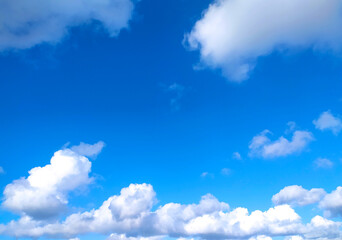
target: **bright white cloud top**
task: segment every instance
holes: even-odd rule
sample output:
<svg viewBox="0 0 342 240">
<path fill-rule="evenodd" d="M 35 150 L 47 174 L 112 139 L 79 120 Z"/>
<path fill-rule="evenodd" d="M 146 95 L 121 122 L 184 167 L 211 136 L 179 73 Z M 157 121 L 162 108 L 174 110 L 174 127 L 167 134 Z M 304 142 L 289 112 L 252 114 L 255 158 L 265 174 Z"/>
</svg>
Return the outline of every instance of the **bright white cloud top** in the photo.
<svg viewBox="0 0 342 240">
<path fill-rule="evenodd" d="M 121 29 L 127 28 L 132 15 L 134 5 L 131 0 L 62 0 L 54 0 L 50 1 L 38 0 L 24 1 L 26 0 L 14 0 L 10 1 L 0 1 L 0 50 L 15 48 L 20 49 L 29 48 L 42 43 L 50 43 L 54 44 L 59 42 L 68 32 L 69 28 L 89 23 L 95 20 L 101 23 L 111 37 L 117 36 Z"/>
<path fill-rule="evenodd" d="M 268 136 L 272 133 L 268 130 L 265 130 L 256 136 L 254 136 L 249 145 L 250 156 L 261 157 L 267 159 L 282 157 L 301 152 L 314 140 L 313 134 L 308 131 L 299 131 L 301 130 L 294 131 L 292 138 L 289 140 L 281 135 L 277 140 L 273 141 Z"/>
<path fill-rule="evenodd" d="M 37 167 L 30 170 L 27 178 L 18 179 L 7 185 L 4 191 L 4 201 L 2 206 L 12 211 L 20 214 L 24 216 L 28 216 L 34 219 L 44 219 L 58 216 L 66 208 L 68 201 L 67 197 L 69 192 L 92 182 L 92 178 L 88 177 L 91 170 L 91 163 L 86 156 L 87 154 L 81 155 L 71 149 L 83 149 L 83 152 L 91 153 L 90 155 L 98 154 L 102 149 L 102 143 L 100 142 L 94 145 L 82 145 L 68 149 L 58 150 L 51 159 L 50 164 L 43 167 Z M 95 150 L 96 146 L 96 152 L 90 150 Z"/>
<path fill-rule="evenodd" d="M 340 48 L 342 41 L 342 34 L 340 30 L 342 26 L 341 1 L 337 0 L 246 0 L 242 1 L 238 0 L 215 0 L 204 13 L 201 19 L 197 21 L 191 32 L 187 35 L 186 39 L 192 49 L 196 49 L 200 51 L 202 62 L 212 68 L 218 68 L 222 70 L 223 75 L 230 80 L 239 82 L 248 78 L 255 65 L 258 58 L 279 50 L 313 48 L 316 50 L 335 50 Z"/>
<path fill-rule="evenodd" d="M 322 131 L 326 131 L 327 130 L 333 132 L 336 136 L 342 129 L 342 120 L 338 117 L 333 115 L 330 111 L 326 111 L 321 114 L 318 119 L 313 121 L 314 124 L 316 128 Z"/>
<path fill-rule="evenodd" d="M 21 215 L 19 220 L 14 220 L 5 225 L 0 225 L 0 234 L 16 237 L 27 237 L 36 238 L 43 237 L 52 238 L 75 239 L 83 234 L 94 233 L 107 235 L 109 240 L 159 240 L 167 236 L 172 237 L 218 239 L 270 239 L 277 236 L 293 236 L 287 239 L 338 239 L 342 237 L 341 224 L 316 215 L 308 224 L 302 223 L 301 218 L 289 204 L 301 206 L 319 202 L 319 207 L 332 214 L 340 214 L 342 207 L 337 204 L 342 198 L 341 187 L 327 195 L 323 189 L 316 189 L 306 190 L 299 186 L 287 186 L 272 198 L 273 202 L 279 205 L 264 211 L 257 210 L 250 212 L 245 208 L 230 209 L 228 204 L 220 201 L 211 194 L 204 195 L 199 203 L 189 204 L 169 203 L 157 206 L 156 194 L 151 184 L 132 184 L 121 190 L 120 194 L 109 197 L 99 208 L 88 211 L 71 214 L 61 221 L 47 217 L 56 217 L 61 209 L 67 207 L 67 193 L 91 182 L 89 175 L 91 167 L 91 163 L 85 155 L 80 155 L 80 153 L 95 155 L 101 151 L 104 144 L 100 142 L 94 145 L 83 144 L 56 152 L 52 158 L 51 163 L 43 167 L 38 167 L 31 170 L 29 177 L 17 180 L 7 186 L 4 192 L 5 198 L 3 204 L 8 209 Z"/>
<path fill-rule="evenodd" d="M 288 204 L 292 206 L 303 206 L 311 204 L 318 203 L 326 194 L 327 193 L 323 190 L 325 189 L 318 188 L 314 188 L 310 190 L 305 189 L 301 186 L 295 185 L 291 186 L 288 186 L 283 189 L 278 193 L 273 196 L 272 199 L 273 203 L 276 205 Z"/>
</svg>

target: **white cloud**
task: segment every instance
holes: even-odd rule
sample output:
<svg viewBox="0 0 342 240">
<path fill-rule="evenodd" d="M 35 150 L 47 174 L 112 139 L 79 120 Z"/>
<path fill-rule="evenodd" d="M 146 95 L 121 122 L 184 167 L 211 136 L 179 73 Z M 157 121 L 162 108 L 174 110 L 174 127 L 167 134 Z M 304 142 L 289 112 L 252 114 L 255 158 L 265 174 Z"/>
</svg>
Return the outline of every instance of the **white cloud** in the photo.
<svg viewBox="0 0 342 240">
<path fill-rule="evenodd" d="M 13 0 L 9 1 L 1 1 L 0 6 L 0 50 L 15 48 L 22 49 L 29 48 L 42 43 L 50 43 L 54 44 L 59 42 L 68 32 L 69 28 L 92 22 L 94 20 L 100 22 L 107 31 L 110 36 L 117 36 L 121 29 L 128 27 L 128 23 L 132 16 L 132 12 L 134 7 L 133 1 L 129 0 L 52 0 L 48 1 L 40 0 Z"/>
<path fill-rule="evenodd" d="M 108 235 L 112 233 L 108 240 L 157 240 L 165 236 L 187 238 L 223 239 L 234 239 L 267 240 L 271 237 L 282 236 L 303 236 L 311 239 L 334 239 L 341 236 L 340 227 L 342 223 L 331 221 L 319 216 L 312 219 L 310 223 L 304 225 L 299 215 L 288 205 L 280 205 L 265 211 L 256 210 L 250 213 L 246 208 L 237 208 L 230 211 L 228 204 L 219 201 L 210 194 L 203 196 L 199 204 L 187 204 L 169 203 L 161 206 L 152 212 L 152 206 L 155 201 L 155 192 L 150 184 L 132 184 L 127 188 L 122 189 L 120 195 L 113 196 L 104 202 L 100 208 L 81 213 L 72 214 L 62 222 L 48 222 L 35 220 L 28 216 L 23 216 L 17 221 L 13 221 L 5 225 L 0 225 L 0 234 L 16 237 L 26 237 L 37 238 L 43 236 L 50 238 L 73 238 L 82 234 L 95 233 Z M 128 209 L 133 206 L 133 211 Z M 120 206 L 123 210 L 119 210 Z"/>
<path fill-rule="evenodd" d="M 264 212 L 258 210 L 250 213 L 244 208 L 237 208 L 230 212 L 220 212 L 216 214 L 204 215 L 191 220 L 185 227 L 186 232 L 189 234 L 199 234 L 203 236 L 210 235 L 223 236 L 227 238 L 241 238 L 249 236 L 268 235 L 286 235 L 299 228 L 300 222 L 300 218 L 290 206 L 286 205 L 277 206 Z"/>
<path fill-rule="evenodd" d="M 337 240 L 342 238 L 341 227 L 342 223 L 340 222 L 335 222 L 331 220 L 326 219 L 320 216 L 315 216 L 311 221 L 310 223 L 306 225 L 305 233 L 302 235 L 304 235 L 304 239 L 320 239 L 318 240 L 332 239 Z"/>
<path fill-rule="evenodd" d="M 205 11 L 201 19 L 197 21 L 191 32 L 186 36 L 186 40 L 190 47 L 200 51 L 202 62 L 212 68 L 217 68 L 222 69 L 223 74 L 230 80 L 239 82 L 247 78 L 254 67 L 256 61 L 259 57 L 268 55 L 274 51 L 280 50 L 313 48 L 317 50 L 337 49 L 341 46 L 342 35 L 340 30 L 342 26 L 342 16 L 340 10 L 342 4 L 340 0 L 246 0 L 242 1 L 238 0 L 214 0 L 212 4 Z"/>
<path fill-rule="evenodd" d="M 272 141 L 268 136 L 271 131 L 265 130 L 253 138 L 249 146 L 250 154 L 252 156 L 260 157 L 265 158 L 271 158 L 282 157 L 301 152 L 308 146 L 310 142 L 314 140 L 312 133 L 307 131 L 300 131 L 298 130 L 294 132 L 291 141 L 282 136 L 278 140 Z"/>
<path fill-rule="evenodd" d="M 112 199 L 109 207 L 114 217 L 121 220 L 131 218 L 136 218 L 140 217 L 142 213 L 150 211 L 152 207 L 156 201 L 155 197 L 155 193 L 151 185 L 144 184 L 140 185 L 131 184 L 128 188 L 121 189 L 121 194 L 118 196 L 114 196 Z"/>
<path fill-rule="evenodd" d="M 248 240 L 272 240 L 272 238 L 267 236 L 261 235 L 260 236 L 254 237 L 249 238 Z"/>
<path fill-rule="evenodd" d="M 106 239 L 109 240 L 160 240 L 164 239 L 164 236 L 145 237 L 128 237 L 124 234 L 112 234 Z"/>
<path fill-rule="evenodd" d="M 323 190 L 325 189 L 318 188 L 314 188 L 310 190 L 305 189 L 301 186 L 295 185 L 291 186 L 288 186 L 282 189 L 279 193 L 275 194 L 272 198 L 273 203 L 276 205 L 288 204 L 292 206 L 303 206 L 319 202 L 325 195 L 327 193 Z"/>
<path fill-rule="evenodd" d="M 276 206 L 264 211 L 257 210 L 250 212 L 245 208 L 239 207 L 231 210 L 228 204 L 220 201 L 210 194 L 204 195 L 198 204 L 181 204 L 172 202 L 153 208 L 157 202 L 155 192 L 151 184 L 132 184 L 121 190 L 119 195 L 114 195 L 108 198 L 99 208 L 88 211 L 75 213 L 68 216 L 60 221 L 56 218 L 46 218 L 57 215 L 60 209 L 67 206 L 67 194 L 79 186 L 90 183 L 89 173 L 91 164 L 87 158 L 73 151 L 73 147 L 56 152 L 50 163 L 47 166 L 31 169 L 29 177 L 14 181 L 5 188 L 3 206 L 21 215 L 18 220 L 13 220 L 5 225 L 0 224 L 0 235 L 21 238 L 40 238 L 77 239 L 82 235 L 91 233 L 109 236 L 108 240 L 159 240 L 170 237 L 182 240 L 205 239 L 235 239 L 268 240 L 272 237 L 279 237 L 294 236 L 299 236 L 305 239 L 341 239 L 341 223 L 332 221 L 319 216 L 314 217 L 308 224 L 303 224 L 300 217 L 291 206 L 286 204 Z M 290 202 L 298 201 L 298 206 L 316 202 L 320 191 L 322 195 L 324 191 L 298 189 L 303 193 L 298 195 L 290 192 L 290 198 L 279 197 L 277 201 Z M 342 198 L 342 186 L 320 201 L 320 208 L 338 215 L 342 208 L 338 203 Z M 92 155 L 99 153 L 93 151 L 94 147 L 90 146 L 89 151 L 83 151 Z M 280 191 L 282 195 L 289 190 Z M 97 148 L 99 152 L 102 148 Z"/>
<path fill-rule="evenodd" d="M 202 176 L 203 178 L 208 176 L 210 174 L 208 172 L 204 172 L 201 174 L 201 178 Z"/>
<path fill-rule="evenodd" d="M 106 144 L 102 141 L 100 141 L 94 144 L 93 145 L 81 142 L 80 144 L 76 146 L 72 146 L 70 149 L 74 152 L 80 155 L 88 157 L 96 157 L 102 150 L 105 145 Z"/>
<path fill-rule="evenodd" d="M 319 158 L 314 161 L 314 166 L 317 168 L 329 169 L 333 167 L 334 163 L 333 165 L 333 162 L 326 158 Z"/>
<path fill-rule="evenodd" d="M 320 208 L 324 209 L 327 216 L 342 216 L 342 187 L 337 187 L 337 189 L 329 194 L 326 195 L 323 200 L 319 203 Z"/>
<path fill-rule="evenodd" d="M 37 167 L 30 170 L 27 178 L 18 179 L 7 185 L 4 191 L 4 201 L 2 206 L 14 212 L 29 216 L 33 218 L 42 219 L 58 216 L 66 207 L 68 202 L 67 196 L 70 191 L 88 184 L 93 180 L 88 176 L 91 169 L 91 162 L 85 157 L 75 152 L 71 149 L 58 150 L 51 159 L 49 164 L 43 167 Z M 93 149 L 93 145 L 88 145 L 89 149 Z M 97 148 L 97 153 L 101 152 L 101 148 Z M 85 146 L 81 144 L 84 150 L 86 150 Z"/>
<path fill-rule="evenodd" d="M 304 240 L 302 236 L 296 235 L 292 236 L 289 236 L 284 239 L 286 240 Z"/>
<path fill-rule="evenodd" d="M 332 115 L 330 111 L 326 111 L 321 114 L 318 119 L 313 121 L 314 124 L 316 128 L 322 131 L 326 130 L 330 130 L 331 131 L 336 135 L 342 130 L 342 121 L 339 117 Z"/>
</svg>

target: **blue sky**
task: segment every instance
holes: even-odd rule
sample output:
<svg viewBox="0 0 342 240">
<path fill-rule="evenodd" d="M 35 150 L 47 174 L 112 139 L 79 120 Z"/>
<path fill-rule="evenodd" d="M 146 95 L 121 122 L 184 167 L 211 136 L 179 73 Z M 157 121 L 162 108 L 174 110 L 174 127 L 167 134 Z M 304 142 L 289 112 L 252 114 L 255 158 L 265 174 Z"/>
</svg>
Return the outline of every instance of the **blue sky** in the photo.
<svg viewBox="0 0 342 240">
<path fill-rule="evenodd" d="M 341 134 L 342 130 L 342 61 L 341 57 L 342 37 L 340 33 L 342 22 L 341 4 L 336 0 L 287 0 L 249 0 L 244 4 L 238 0 L 204 1 L 185 0 L 163 1 L 147 0 L 135 1 L 125 0 L 60 2 L 52 0 L 46 5 L 36 0 L 28 7 L 23 0 L 16 0 L 9 4 L 0 3 L 0 96 L 0 143 L 2 147 L 0 183 L 3 192 L 0 213 L 0 234 L 3 239 L 23 238 L 94 239 L 134 240 L 180 238 L 269 240 L 274 239 L 341 239 L 342 193 L 340 174 L 342 170 Z M 49 165 L 51 157 L 58 151 L 62 154 L 55 160 L 66 163 Z M 183 204 L 172 213 L 164 209 L 174 203 Z M 250 212 L 244 217 L 232 217 L 243 208 Z M 111 221 L 98 225 L 109 213 L 113 215 Z M 235 219 L 240 227 L 232 228 L 230 219 Z M 94 214 L 101 206 L 108 211 Z M 93 221 L 79 218 L 88 214 Z M 252 215 L 258 210 L 263 212 L 262 216 Z M 37 167 L 43 169 L 35 172 L 30 170 Z M 168 227 L 178 222 L 182 226 Z M 103 203 L 110 198 L 109 207 Z M 72 217 L 81 225 L 76 227 Z M 201 197 L 211 194 L 200 203 Z"/>
</svg>

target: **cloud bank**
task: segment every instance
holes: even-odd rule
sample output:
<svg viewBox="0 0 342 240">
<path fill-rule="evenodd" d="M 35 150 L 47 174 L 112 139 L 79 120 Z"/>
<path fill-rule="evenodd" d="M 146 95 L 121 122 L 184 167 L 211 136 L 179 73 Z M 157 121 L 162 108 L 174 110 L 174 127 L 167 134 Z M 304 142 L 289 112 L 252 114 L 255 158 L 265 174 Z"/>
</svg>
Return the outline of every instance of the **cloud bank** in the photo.
<svg viewBox="0 0 342 240">
<path fill-rule="evenodd" d="M 90 23 L 93 21 L 99 21 L 111 37 L 117 36 L 122 28 L 127 28 L 132 15 L 134 6 L 133 1 L 129 0 L 52 0 L 48 1 L 40 0 L 13 0 L 9 1 L 0 1 L 0 50 L 13 49 L 23 49 L 30 48 L 38 44 L 45 43 L 49 43 L 54 44 L 59 42 L 68 32 L 70 28 Z"/>
<path fill-rule="evenodd" d="M 40 238 L 78 239 L 82 235 L 94 233 L 108 236 L 108 240 L 160 240 L 170 238 L 180 238 L 179 240 L 210 239 L 214 240 L 223 239 L 269 240 L 273 237 L 286 237 L 290 240 L 307 239 L 342 239 L 341 222 L 333 221 L 317 215 L 308 223 L 303 223 L 301 218 L 291 206 L 302 206 L 315 203 L 328 215 L 337 216 L 341 214 L 342 204 L 342 186 L 327 195 L 323 189 L 315 189 L 307 190 L 299 186 L 287 186 L 271 198 L 276 205 L 266 210 L 257 210 L 249 212 L 247 208 L 239 207 L 232 210 L 227 203 L 219 201 L 215 196 L 209 194 L 203 195 L 198 203 L 184 204 L 171 202 L 159 205 L 152 185 L 144 183 L 140 184 L 131 184 L 121 190 L 119 194 L 111 196 L 104 201 L 100 207 L 87 211 L 81 211 L 65 217 L 58 216 L 63 209 L 68 207 L 68 193 L 91 182 L 89 175 L 91 168 L 91 163 L 87 157 L 96 155 L 101 151 L 104 144 L 100 142 L 93 145 L 82 143 L 78 146 L 68 148 L 57 151 L 46 166 L 30 169 L 28 177 L 16 180 L 6 186 L 2 205 L 8 210 L 20 215 L 19 220 L 13 220 L 5 224 L 0 224 L 0 235 L 21 238 Z"/>
<path fill-rule="evenodd" d="M 248 78 L 255 65 L 258 58 L 269 54 L 278 50 L 315 48 L 317 50 L 335 50 L 341 48 L 342 38 L 342 34 L 340 30 L 342 26 L 341 1 L 337 0 L 246 0 L 242 1 L 238 0 L 214 0 L 214 2 L 205 10 L 201 19 L 196 22 L 192 30 L 186 37 L 186 41 L 192 49 L 200 51 L 201 61 L 206 65 L 212 68 L 217 68 L 222 70 L 223 75 L 232 81 L 240 82 Z"/>
</svg>

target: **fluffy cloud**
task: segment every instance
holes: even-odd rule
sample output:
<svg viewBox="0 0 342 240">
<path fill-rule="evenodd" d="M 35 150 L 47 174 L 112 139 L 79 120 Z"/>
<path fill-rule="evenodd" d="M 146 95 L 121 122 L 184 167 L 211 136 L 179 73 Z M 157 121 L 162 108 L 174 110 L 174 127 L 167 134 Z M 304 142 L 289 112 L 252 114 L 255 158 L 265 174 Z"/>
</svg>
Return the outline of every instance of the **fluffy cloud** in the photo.
<svg viewBox="0 0 342 240">
<path fill-rule="evenodd" d="M 94 20 L 100 22 L 108 32 L 110 36 L 117 36 L 121 29 L 128 27 L 128 23 L 131 18 L 134 6 L 133 1 L 129 0 L 60 0 L 52 0 L 48 1 L 40 0 L 33 0 L 29 1 L 23 0 L 13 0 L 9 1 L 0 1 L 0 50 L 14 48 L 23 49 L 31 47 L 41 43 L 58 43 L 67 33 L 69 28 L 89 23 Z"/>
<path fill-rule="evenodd" d="M 273 203 L 276 205 L 289 204 L 293 206 L 303 206 L 319 202 L 324 196 L 327 193 L 323 190 L 325 189 L 318 188 L 314 188 L 310 190 L 305 189 L 301 186 L 295 185 L 291 186 L 288 186 L 282 189 L 279 193 L 275 194 L 272 198 Z"/>
<path fill-rule="evenodd" d="M 271 158 L 282 157 L 301 152 L 308 146 L 310 142 L 314 140 L 312 133 L 307 131 L 300 131 L 298 130 L 294 132 L 291 141 L 282 136 L 278 140 L 272 141 L 268 136 L 271 131 L 265 130 L 253 138 L 249 146 L 250 154 L 252 156 L 267 158 Z"/>
<path fill-rule="evenodd" d="M 88 176 L 91 169 L 91 163 L 86 156 L 79 154 L 71 149 L 58 150 L 51 159 L 49 164 L 43 167 L 37 167 L 30 170 L 28 178 L 22 178 L 14 181 L 6 186 L 4 192 L 4 201 L 2 206 L 14 212 L 29 216 L 36 219 L 43 219 L 57 216 L 62 211 L 66 208 L 68 201 L 67 196 L 69 192 L 84 185 L 88 184 L 93 180 Z M 91 155 L 99 153 L 102 148 L 96 148 L 97 152 L 93 151 Z M 86 145 L 89 147 L 89 151 L 94 148 L 97 144 L 93 145 Z M 78 149 L 81 145 L 82 149 L 87 150 L 83 144 L 73 148 Z"/>
<path fill-rule="evenodd" d="M 121 189 L 121 194 L 118 196 L 114 196 L 111 201 L 110 205 L 110 209 L 114 218 L 121 220 L 129 218 L 136 218 L 140 217 L 142 213 L 150 211 L 156 201 L 155 196 L 156 195 L 151 185 L 144 184 L 138 185 L 131 184 L 128 188 Z"/>
<path fill-rule="evenodd" d="M 96 156 L 102 148 L 103 144 L 99 143 L 94 145 L 83 144 L 56 152 L 48 165 L 32 169 L 28 177 L 17 180 L 5 187 L 3 207 L 22 215 L 18 220 L 13 220 L 5 225 L 0 224 L 0 235 L 22 238 L 40 238 L 78 239 L 80 235 L 92 233 L 107 235 L 109 240 L 160 240 L 169 237 L 181 240 L 206 239 L 235 239 L 268 240 L 274 237 L 293 236 L 291 240 L 300 239 L 341 239 L 341 223 L 316 216 L 307 224 L 302 223 L 301 218 L 290 205 L 284 203 L 303 205 L 315 202 L 324 194 L 324 190 L 306 190 L 297 186 L 285 188 L 272 199 L 280 204 L 265 211 L 256 210 L 251 212 L 242 207 L 231 209 L 227 203 L 221 202 L 211 194 L 204 195 L 198 203 L 190 204 L 168 203 L 156 207 L 156 194 L 151 184 L 132 184 L 121 190 L 120 194 L 109 197 L 99 208 L 88 211 L 71 214 L 62 220 L 56 217 L 63 208 L 67 207 L 68 193 L 81 186 L 91 182 L 89 175 L 91 163 L 86 156 Z M 319 206 L 326 211 L 335 212 L 330 215 L 336 215 L 340 214 L 342 207 L 338 204 L 342 198 L 342 187 L 338 187 L 337 190 L 325 196 Z"/>
<path fill-rule="evenodd" d="M 342 187 L 337 187 L 337 189 L 329 194 L 326 195 L 323 200 L 319 203 L 320 208 L 324 209 L 327 216 L 342 216 Z"/>
<path fill-rule="evenodd" d="M 331 220 L 326 219 L 320 216 L 315 216 L 311 221 L 310 223 L 306 225 L 306 228 L 304 234 L 304 239 L 320 239 L 318 240 L 332 239 L 337 240 L 342 238 L 341 227 L 342 222 L 335 222 Z"/>
<path fill-rule="evenodd" d="M 154 212 L 151 207 L 155 202 L 155 193 L 152 186 L 148 184 L 131 184 L 129 187 L 122 189 L 120 195 L 115 195 L 107 199 L 100 208 L 81 213 L 72 214 L 62 222 L 49 222 L 36 220 L 28 216 L 23 216 L 17 221 L 13 221 L 5 225 L 0 225 L 0 234 L 16 237 L 28 237 L 35 238 L 43 236 L 51 238 L 63 238 L 67 239 L 74 238 L 81 234 L 96 233 L 107 235 L 111 234 L 108 240 L 160 240 L 163 236 L 189 238 L 222 239 L 248 239 L 253 240 L 270 239 L 277 236 L 302 236 L 309 239 L 338 239 L 341 235 L 341 223 L 332 221 L 319 216 L 314 217 L 309 224 L 303 224 L 299 215 L 288 205 L 280 205 L 265 211 L 256 210 L 250 213 L 246 208 L 237 208 L 230 211 L 228 204 L 219 201 L 213 196 L 209 194 L 204 196 L 198 204 L 186 204 L 170 203 L 160 206 Z M 128 209 L 133 206 L 133 210 Z"/>
<path fill-rule="evenodd" d="M 222 69 L 223 74 L 230 80 L 235 81 L 241 81 L 247 78 L 253 68 L 258 57 L 265 56 L 276 50 L 309 48 L 320 49 L 338 49 L 342 42 L 342 35 L 340 30 L 342 26 L 342 15 L 340 11 L 342 4 L 340 0 L 246 0 L 242 1 L 238 0 L 215 0 L 204 13 L 201 19 L 197 21 L 191 32 L 186 36 L 186 40 L 192 49 L 200 50 L 201 60 L 209 67 Z"/>
<path fill-rule="evenodd" d="M 336 136 L 342 129 L 342 121 L 339 117 L 332 115 L 330 111 L 326 111 L 321 114 L 318 119 L 313 121 L 314 124 L 316 128 L 322 131 L 329 130 L 333 132 Z"/>
</svg>

